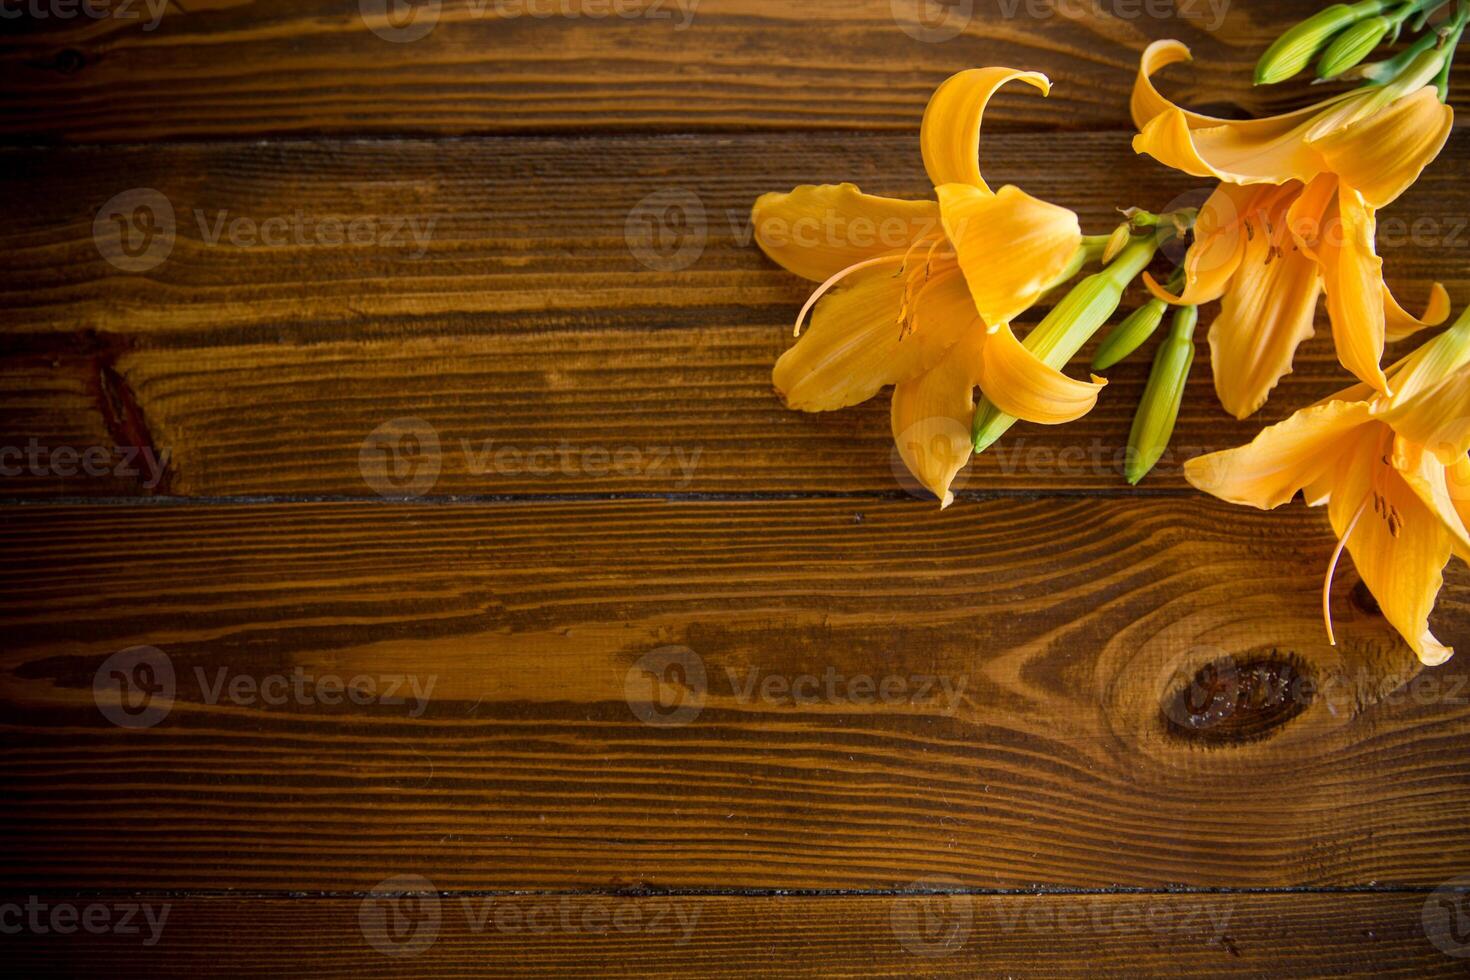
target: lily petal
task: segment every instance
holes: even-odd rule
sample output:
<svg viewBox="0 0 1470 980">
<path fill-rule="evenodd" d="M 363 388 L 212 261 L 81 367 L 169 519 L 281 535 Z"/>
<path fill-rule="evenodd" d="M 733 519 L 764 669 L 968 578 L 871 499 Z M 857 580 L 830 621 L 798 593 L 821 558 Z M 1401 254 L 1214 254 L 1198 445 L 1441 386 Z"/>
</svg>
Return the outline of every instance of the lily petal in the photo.
<svg viewBox="0 0 1470 980">
<path fill-rule="evenodd" d="M 772 260 L 799 276 L 819 282 L 869 258 L 908 248 L 914 242 L 942 231 L 937 202 L 901 200 L 866 194 L 850 182 L 836 185 L 802 185 L 787 193 L 767 193 L 757 200 L 752 213 L 755 241 Z"/>
<path fill-rule="evenodd" d="M 1280 184 L 1289 179 L 1308 181 L 1321 169 L 1321 159 L 1305 142 L 1306 135 L 1325 112 L 1352 98 L 1357 106 L 1372 96 L 1349 92 L 1289 114 L 1254 120 L 1224 120 L 1182 110 L 1163 96 L 1153 84 L 1151 76 L 1165 66 L 1190 59 L 1188 48 L 1178 41 L 1166 40 L 1152 43 L 1142 56 L 1130 106 L 1139 134 L 1132 142 L 1136 152 L 1149 154 L 1168 166 L 1199 176 L 1212 176 L 1227 182 L 1241 184 L 1264 183 Z"/>
<path fill-rule="evenodd" d="M 1316 263 L 1295 248 L 1273 255 L 1270 239 L 1258 226 L 1246 245 L 1245 256 L 1222 300 L 1221 309 L 1209 332 L 1215 387 L 1223 406 L 1238 418 L 1245 418 L 1259 409 L 1280 379 L 1291 370 L 1293 356 L 1300 343 L 1313 335 L 1314 312 L 1321 289 Z"/>
<path fill-rule="evenodd" d="M 979 383 L 987 399 L 1002 411 L 1021 419 L 1042 424 L 1059 424 L 1072 421 L 1086 414 L 1095 406 L 1097 397 L 1108 381 L 1095 375 L 1091 383 L 1076 381 L 1044 363 L 1018 341 L 1008 324 L 1001 324 L 993 333 L 987 344 L 982 361 Z"/>
<path fill-rule="evenodd" d="M 971 428 L 975 406 L 974 393 L 987 334 L 982 331 L 970 331 L 933 369 L 894 386 L 891 408 L 891 423 L 897 449 L 909 470 L 921 484 L 941 500 L 941 508 L 949 507 L 954 498 L 950 488 L 955 477 L 972 455 Z"/>
<path fill-rule="evenodd" d="M 1287 212 L 1287 224 L 1294 243 L 1308 257 L 1320 262 L 1320 250 L 1323 236 L 1326 231 L 1330 216 L 1335 216 L 1335 204 L 1340 181 L 1335 174 L 1323 173 L 1315 177 L 1300 190 Z"/>
<path fill-rule="evenodd" d="M 914 331 L 901 338 L 899 315 L 905 293 L 905 281 L 883 268 L 855 274 L 846 286 L 824 297 L 815 309 L 811 324 L 799 341 L 776 362 L 772 381 L 788 407 L 808 411 L 834 410 L 863 402 L 885 387 L 930 369 L 967 330 L 983 331 L 962 278 L 957 272 L 929 284 L 914 311 Z"/>
<path fill-rule="evenodd" d="M 1452 483 L 1453 474 L 1436 455 L 1410 439 L 1400 436 L 1394 440 L 1392 464 L 1425 506 L 1434 512 L 1452 539 L 1452 548 L 1462 557 L 1470 553 L 1470 533 L 1455 495 L 1459 493 L 1463 495 L 1468 488 L 1458 487 Z M 1470 458 L 1462 454 L 1454 462 L 1470 463 Z"/>
<path fill-rule="evenodd" d="M 1345 122 L 1330 115 L 1317 123 L 1307 137 L 1307 144 L 1320 155 L 1325 169 L 1337 173 L 1345 183 L 1360 192 L 1368 205 L 1375 208 L 1385 206 L 1403 193 L 1443 148 L 1453 127 L 1453 108 L 1440 102 L 1435 87 L 1427 85 L 1412 94 L 1398 99 L 1369 117 Z"/>
<path fill-rule="evenodd" d="M 1031 307 L 1067 266 L 1081 244 L 1081 231 L 1076 213 L 1038 199 L 1009 184 L 995 194 L 970 185 L 950 183 L 936 187 L 944 227 L 969 285 L 976 309 L 988 324 L 1007 322 Z"/>
<path fill-rule="evenodd" d="M 1345 544 L 1364 583 L 1374 595 L 1384 615 L 1426 665 L 1442 664 L 1454 651 L 1440 643 L 1428 627 L 1428 617 L 1443 583 L 1442 572 L 1452 552 L 1452 537 L 1434 511 L 1426 505 L 1388 460 L 1383 438 L 1370 434 L 1351 455 L 1349 464 L 1343 468 L 1329 506 L 1330 521 L 1339 537 L 1345 534 L 1366 500 L 1368 504 Z"/>
<path fill-rule="evenodd" d="M 1380 364 L 1385 344 L 1386 324 L 1382 259 L 1375 254 L 1374 243 L 1376 220 L 1360 195 L 1352 186 L 1341 185 L 1338 190 L 1336 213 L 1323 233 L 1318 250 L 1330 319 L 1339 360 L 1348 371 L 1377 390 L 1387 392 L 1388 383 Z"/>
<path fill-rule="evenodd" d="M 1280 423 L 1263 429 L 1249 445 L 1192 459 L 1185 463 L 1185 476 L 1194 487 L 1228 502 L 1264 509 L 1274 509 L 1291 500 L 1294 495 L 1333 470 L 1344 451 L 1345 439 L 1353 429 L 1371 422 L 1370 408 L 1362 402 L 1329 401 L 1301 410 Z"/>
<path fill-rule="evenodd" d="M 1386 338 L 1389 342 L 1398 342 L 1425 328 L 1440 325 L 1449 317 L 1451 306 L 1448 294 L 1441 282 L 1431 283 L 1430 294 L 1423 316 L 1416 318 L 1403 309 L 1389 289 L 1385 288 L 1384 295 Z"/>
<path fill-rule="evenodd" d="M 1258 209 L 1257 204 L 1262 195 L 1260 189 L 1221 183 L 1201 207 L 1194 226 L 1195 239 L 1185 256 L 1185 285 L 1180 295 L 1174 296 L 1157 284 L 1149 274 L 1145 273 L 1144 283 L 1156 297 L 1173 304 L 1198 305 L 1220 299 L 1241 262 L 1245 251 L 1244 219 Z"/>
<path fill-rule="evenodd" d="M 1388 373 L 1394 394 L 1388 405 L 1392 409 L 1398 409 L 1429 395 L 1440 387 L 1446 379 L 1470 362 L 1470 315 L 1463 315 L 1455 324 L 1430 340 L 1392 366 Z"/>
<path fill-rule="evenodd" d="M 1437 385 L 1418 393 L 1416 397 L 1398 403 L 1380 416 L 1401 437 L 1419 445 L 1434 455 L 1442 465 L 1449 466 L 1465 458 L 1470 449 L 1470 363 L 1450 373 Z"/>
<path fill-rule="evenodd" d="M 1044 74 L 999 67 L 969 69 L 949 77 L 935 92 L 926 109 L 921 128 L 921 149 L 927 173 L 936 188 L 949 183 L 963 183 L 988 191 L 979 166 L 980 132 L 984 111 L 993 94 L 1009 81 L 1021 80 L 1041 91 L 1045 95 L 1049 94 L 1050 81 Z"/>
<path fill-rule="evenodd" d="M 1447 491 L 1462 526 L 1470 529 L 1470 458 L 1462 458 L 1446 469 L 1446 485 Z M 1465 547 L 1457 541 L 1455 545 L 1456 553 L 1463 561 L 1470 562 L 1470 547 Z"/>
</svg>

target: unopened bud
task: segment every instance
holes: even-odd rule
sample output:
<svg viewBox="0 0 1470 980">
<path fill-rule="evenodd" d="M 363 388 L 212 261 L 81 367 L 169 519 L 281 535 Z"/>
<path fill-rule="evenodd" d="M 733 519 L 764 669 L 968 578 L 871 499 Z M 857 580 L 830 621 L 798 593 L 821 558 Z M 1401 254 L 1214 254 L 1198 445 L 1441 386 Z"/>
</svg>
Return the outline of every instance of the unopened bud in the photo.
<svg viewBox="0 0 1470 980">
<path fill-rule="evenodd" d="M 1129 242 L 1132 236 L 1131 224 L 1125 222 L 1119 225 L 1111 235 L 1102 254 L 1101 261 L 1105 264 L 1112 262 Z"/>
<path fill-rule="evenodd" d="M 1393 23 L 1386 17 L 1380 15 L 1362 20 L 1348 27 L 1329 44 L 1318 62 L 1317 73 L 1320 79 L 1331 79 L 1356 66 L 1375 50 L 1393 27 Z"/>
<path fill-rule="evenodd" d="M 1163 300 L 1152 298 L 1129 315 L 1106 336 L 1097 349 L 1091 366 L 1093 371 L 1103 371 L 1126 359 L 1153 335 L 1162 321 L 1167 305 Z"/>
<path fill-rule="evenodd" d="M 1158 351 L 1130 433 L 1124 474 L 1130 484 L 1136 484 L 1152 470 L 1162 456 L 1172 437 L 1195 354 L 1193 335 L 1198 316 L 1197 306 L 1183 306 L 1176 311 L 1169 335 Z"/>
<path fill-rule="evenodd" d="M 1336 4 L 1295 25 L 1279 37 L 1262 56 L 1256 67 L 1254 80 L 1256 84 L 1273 84 L 1289 79 L 1304 69 L 1315 55 L 1340 31 L 1361 19 L 1379 14 L 1385 5 L 1381 0 L 1366 0 L 1366 2 L 1352 5 Z"/>
</svg>

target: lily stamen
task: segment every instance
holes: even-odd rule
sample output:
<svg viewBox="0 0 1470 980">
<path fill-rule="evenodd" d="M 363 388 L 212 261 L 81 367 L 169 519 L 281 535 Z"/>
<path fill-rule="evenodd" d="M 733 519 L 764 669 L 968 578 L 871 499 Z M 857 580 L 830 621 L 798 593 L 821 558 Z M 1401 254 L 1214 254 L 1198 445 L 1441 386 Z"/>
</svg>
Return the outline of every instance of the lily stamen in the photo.
<svg viewBox="0 0 1470 980">
<path fill-rule="evenodd" d="M 1376 509 L 1376 495 L 1370 495 L 1366 495 L 1360 504 L 1334 549 L 1324 580 L 1322 596 L 1322 606 L 1326 630 L 1330 645 L 1337 646 L 1332 620 L 1330 592 L 1336 568 L 1350 538 L 1367 507 L 1370 496 L 1374 497 Z"/>
<path fill-rule="evenodd" d="M 883 264 L 898 262 L 902 264 L 903 258 L 895 253 L 858 262 L 836 273 L 821 285 L 809 298 L 800 311 L 795 323 L 794 336 L 800 336 L 802 326 L 807 316 L 825 294 L 850 275 L 860 270 Z"/>
</svg>

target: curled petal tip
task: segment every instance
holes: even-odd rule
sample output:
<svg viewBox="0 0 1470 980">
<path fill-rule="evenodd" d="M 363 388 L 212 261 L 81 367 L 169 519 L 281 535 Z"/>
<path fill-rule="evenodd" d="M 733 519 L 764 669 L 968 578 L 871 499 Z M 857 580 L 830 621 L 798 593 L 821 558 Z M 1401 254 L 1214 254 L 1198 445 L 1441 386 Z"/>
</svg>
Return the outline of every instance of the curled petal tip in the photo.
<svg viewBox="0 0 1470 980">
<path fill-rule="evenodd" d="M 1153 296 L 1166 303 L 1173 305 L 1178 305 L 1182 303 L 1182 294 L 1176 295 L 1171 293 L 1156 281 L 1150 273 L 1144 272 L 1143 280 L 1146 287 Z"/>
<path fill-rule="evenodd" d="M 1421 649 L 1416 651 L 1421 663 L 1427 666 L 1441 666 L 1454 656 L 1454 649 L 1438 642 L 1430 632 L 1426 631 L 1421 641 Z"/>
</svg>

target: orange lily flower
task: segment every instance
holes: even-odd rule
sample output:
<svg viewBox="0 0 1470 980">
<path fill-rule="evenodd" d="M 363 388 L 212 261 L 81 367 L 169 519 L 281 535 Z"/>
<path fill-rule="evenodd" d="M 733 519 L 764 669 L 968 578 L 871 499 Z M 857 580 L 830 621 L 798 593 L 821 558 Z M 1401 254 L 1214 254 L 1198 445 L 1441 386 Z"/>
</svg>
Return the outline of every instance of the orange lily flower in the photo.
<svg viewBox="0 0 1470 980">
<path fill-rule="evenodd" d="M 1439 101 L 1430 65 L 1387 89 L 1358 89 L 1288 115 L 1245 121 L 1215 119 L 1178 108 L 1158 93 L 1150 77 L 1161 68 L 1191 57 L 1182 42 L 1157 41 L 1144 52 L 1130 106 L 1139 131 L 1133 147 L 1176 169 L 1222 182 L 1202 208 L 1185 262 L 1186 284 L 1178 297 L 1147 280 L 1154 294 L 1170 302 L 1195 305 L 1221 298 L 1222 308 L 1209 333 L 1216 390 L 1224 407 L 1240 419 L 1257 411 L 1290 368 L 1297 346 L 1310 336 L 1319 294 L 1325 289 L 1336 349 L 1343 367 L 1379 392 L 1392 393 L 1380 364 L 1385 344 L 1446 320 L 1450 309 L 1446 292 L 1434 283 L 1424 316 L 1416 319 L 1400 306 L 1383 282 L 1382 261 L 1375 253 L 1376 210 L 1397 198 L 1441 150 L 1451 130 L 1454 111 Z"/>
<path fill-rule="evenodd" d="M 756 241 L 769 257 L 790 271 L 821 284 L 797 317 L 797 330 L 812 311 L 811 327 L 774 367 L 773 384 L 788 407 L 810 412 L 835 410 L 865 401 L 885 386 L 894 385 L 890 423 L 901 455 L 913 475 L 947 507 L 952 501 L 951 482 L 970 457 L 975 386 L 1006 412 L 1036 422 L 1057 425 L 1089 412 L 1105 381 L 1077 382 L 1042 362 L 1017 340 L 1008 324 L 1075 267 L 1083 243 L 1076 214 L 1008 185 L 992 192 L 979 173 L 981 119 L 989 99 L 1006 82 L 1019 79 L 1047 94 L 1050 83 L 1044 75 L 1004 68 L 981 68 L 960 72 L 938 87 L 925 112 L 921 135 L 922 160 L 935 189 L 935 200 L 899 200 L 865 194 L 852 184 L 805 186 L 759 198 L 753 212 Z"/>
<path fill-rule="evenodd" d="M 1387 376 L 1394 395 L 1383 395 L 1365 383 L 1346 389 L 1262 431 L 1250 445 L 1189 460 L 1184 474 L 1195 487 L 1229 502 L 1269 509 L 1285 504 L 1300 490 L 1311 507 L 1326 503 L 1339 543 L 1330 563 L 1323 591 L 1324 617 L 1332 640 L 1329 598 L 1333 571 L 1344 546 L 1386 617 L 1427 665 L 1441 664 L 1454 653 L 1431 633 L 1427 620 L 1442 584 L 1442 571 L 1451 554 L 1470 562 L 1470 361 L 1470 314 L 1390 369 Z"/>
</svg>

